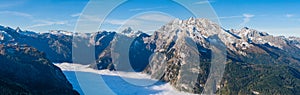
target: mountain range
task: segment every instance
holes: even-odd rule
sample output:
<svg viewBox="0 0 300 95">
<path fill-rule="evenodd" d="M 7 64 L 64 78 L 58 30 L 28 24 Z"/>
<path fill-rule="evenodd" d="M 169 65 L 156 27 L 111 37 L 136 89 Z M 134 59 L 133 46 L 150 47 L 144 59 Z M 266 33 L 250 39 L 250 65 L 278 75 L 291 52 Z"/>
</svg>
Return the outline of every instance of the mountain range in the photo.
<svg viewBox="0 0 300 95">
<path fill-rule="evenodd" d="M 273 36 L 265 32 L 261 32 L 256 30 L 245 27 L 241 29 L 233 29 L 227 30 L 215 23 L 207 19 L 189 18 L 191 19 L 183 20 L 176 19 L 163 26 L 151 34 L 144 33 L 141 31 L 134 31 L 130 27 L 120 32 L 114 32 L 102 31 L 94 33 L 76 33 L 59 30 L 52 30 L 47 33 L 38 33 L 30 31 L 24 31 L 19 28 L 15 29 L 8 27 L 0 26 L 0 43 L 5 46 L 11 46 L 15 47 L 25 45 L 44 53 L 49 62 L 58 63 L 66 62 L 73 63 L 72 52 L 81 47 L 94 49 L 96 61 L 90 60 L 79 61 L 79 63 L 87 65 L 91 68 L 101 70 L 105 69 L 121 71 L 133 71 L 146 73 L 157 79 L 168 82 L 179 90 L 194 93 L 210 93 L 230 95 L 235 94 L 295 94 L 300 93 L 300 38 L 296 37 Z M 212 77 L 221 80 L 209 85 L 204 84 L 215 80 L 208 80 Z M 82 51 L 82 57 L 89 53 Z M 221 73 L 223 77 L 219 77 Z M 213 89 L 205 89 L 207 87 Z"/>
</svg>

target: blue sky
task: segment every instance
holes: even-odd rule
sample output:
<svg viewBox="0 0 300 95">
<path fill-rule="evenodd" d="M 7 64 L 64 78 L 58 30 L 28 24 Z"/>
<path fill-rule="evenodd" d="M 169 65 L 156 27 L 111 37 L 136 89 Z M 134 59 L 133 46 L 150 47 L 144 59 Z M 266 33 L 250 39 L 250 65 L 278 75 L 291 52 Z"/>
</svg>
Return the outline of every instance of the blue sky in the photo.
<svg viewBox="0 0 300 95">
<path fill-rule="evenodd" d="M 100 26 L 99 22 L 104 21 L 99 30 L 109 30 L 118 31 L 125 27 L 132 26 L 134 29 L 146 31 L 151 31 L 155 30 L 164 24 L 176 18 L 182 19 L 186 19 L 190 17 L 196 17 L 191 10 L 187 8 L 180 3 L 168 0 L 130 0 L 117 6 L 106 16 L 104 11 L 103 7 L 111 7 L 113 3 L 122 0 L 99 0 L 102 2 L 95 6 L 101 6 L 93 9 L 86 8 L 87 4 L 91 5 L 88 0 L 0 0 L 0 25 L 9 26 L 15 28 L 19 26 L 24 30 L 30 30 L 38 32 L 46 32 L 49 30 L 64 30 L 73 31 L 79 20 L 77 19 L 81 17 L 81 21 L 90 22 L 82 31 L 94 32 L 94 30 L 89 30 L 91 27 Z M 300 0 L 208 0 L 210 1 L 202 0 L 174 0 L 177 1 L 182 1 L 192 7 L 200 10 L 195 11 L 201 15 L 208 15 L 204 16 L 216 21 L 214 12 L 218 16 L 221 26 L 227 29 L 239 29 L 245 26 L 276 35 L 296 36 L 300 36 Z M 100 15 L 107 18 L 99 18 Z"/>
</svg>

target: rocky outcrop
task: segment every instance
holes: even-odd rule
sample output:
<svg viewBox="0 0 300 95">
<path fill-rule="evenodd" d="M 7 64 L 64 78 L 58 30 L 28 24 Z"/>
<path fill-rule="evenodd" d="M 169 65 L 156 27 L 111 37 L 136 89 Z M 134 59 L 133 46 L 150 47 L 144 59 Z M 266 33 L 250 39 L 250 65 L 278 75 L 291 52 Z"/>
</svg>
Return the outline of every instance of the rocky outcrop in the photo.
<svg viewBox="0 0 300 95">
<path fill-rule="evenodd" d="M 45 54 L 40 52 L 36 49 L 31 47 L 25 46 L 20 46 L 10 45 L 6 46 L 4 45 L 0 45 L 0 67 L 1 65 L 0 74 L 0 93 L 4 95 L 79 95 L 73 88 L 64 75 L 60 69 L 52 64 L 52 62 L 45 58 Z"/>
<path fill-rule="evenodd" d="M 113 40 L 107 42 L 110 42 L 108 46 L 100 53 L 95 64 L 91 64 L 90 67 L 95 68 L 100 70 L 105 69 L 113 70 L 126 71 L 133 71 L 140 72 L 144 70 L 147 66 L 149 62 L 148 60 L 153 51 L 145 46 L 148 44 L 145 44 L 143 39 L 151 36 L 147 35 L 149 34 L 142 33 L 140 34 L 135 36 L 136 38 L 127 35 L 121 34 L 116 34 L 113 38 Z"/>
</svg>

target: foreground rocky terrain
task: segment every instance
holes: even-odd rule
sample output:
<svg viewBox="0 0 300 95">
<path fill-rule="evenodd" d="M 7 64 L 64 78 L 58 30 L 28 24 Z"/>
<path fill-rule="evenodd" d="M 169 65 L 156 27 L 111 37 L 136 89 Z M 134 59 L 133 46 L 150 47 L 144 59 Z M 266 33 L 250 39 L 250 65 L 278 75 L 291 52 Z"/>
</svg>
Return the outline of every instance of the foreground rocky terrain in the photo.
<svg viewBox="0 0 300 95">
<path fill-rule="evenodd" d="M 60 69 L 52 64 L 51 61 L 45 58 L 45 54 L 40 52 L 36 49 L 28 46 L 8 46 L 0 45 L 0 66 L 2 67 L 0 70 L 0 91 L 1 95 L 78 95 L 78 92 L 74 91 L 72 85 L 68 81 Z"/>
</svg>

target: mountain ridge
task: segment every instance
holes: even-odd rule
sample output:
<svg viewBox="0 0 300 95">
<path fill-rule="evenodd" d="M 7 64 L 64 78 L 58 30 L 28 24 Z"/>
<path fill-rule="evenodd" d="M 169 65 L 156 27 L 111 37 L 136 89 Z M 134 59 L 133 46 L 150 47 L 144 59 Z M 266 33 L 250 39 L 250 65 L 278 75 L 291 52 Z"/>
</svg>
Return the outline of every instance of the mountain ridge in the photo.
<svg viewBox="0 0 300 95">
<path fill-rule="evenodd" d="M 78 48 L 77 43 L 72 43 L 74 37 L 76 37 L 75 42 L 83 42 L 82 46 L 90 49 L 94 49 L 90 47 L 95 47 L 95 55 L 96 63 L 90 64 L 91 60 L 81 64 L 89 64 L 91 68 L 102 70 L 103 69 L 129 71 L 128 65 L 133 67 L 133 71 L 141 72 L 149 74 L 154 78 L 171 83 L 178 90 L 196 93 L 217 93 L 240 94 L 254 94 L 249 90 L 257 91 L 264 94 L 275 94 L 273 93 L 283 94 L 283 92 L 269 91 L 265 90 L 264 87 L 271 89 L 273 87 L 265 86 L 254 90 L 253 85 L 246 84 L 239 81 L 232 81 L 236 78 L 242 80 L 243 76 L 249 74 L 249 78 L 253 78 L 253 80 L 246 80 L 253 84 L 258 84 L 262 82 L 257 80 L 265 80 L 253 76 L 259 75 L 272 77 L 275 79 L 279 79 L 276 73 L 284 74 L 283 77 L 290 77 L 292 80 L 285 79 L 276 81 L 279 82 L 289 81 L 293 83 L 299 81 L 300 61 L 300 42 L 298 37 L 290 37 L 274 36 L 267 33 L 248 28 L 226 30 L 217 24 L 207 19 L 190 18 L 186 20 L 181 20 L 177 19 L 168 23 L 150 35 L 140 32 L 135 32 L 130 28 L 124 30 L 123 33 L 102 31 L 89 34 L 85 34 L 83 38 L 81 34 L 71 33 L 73 36 L 68 33 L 58 31 L 50 33 L 44 33 L 33 35 L 28 35 L 20 34 L 21 30 L 16 30 L 9 28 L 0 28 L 1 33 L 5 35 L 9 34 L 13 40 L 1 40 L 0 43 L 17 44 L 27 44 L 36 48 L 41 51 L 45 52 L 47 56 L 51 61 L 59 63 L 62 62 L 72 62 L 72 50 Z M 221 62 L 215 63 L 225 63 L 220 65 L 226 65 L 226 67 L 217 69 L 225 69 L 225 76 L 218 82 L 209 86 L 214 88 L 212 91 L 204 89 L 212 71 L 209 69 L 213 66 L 214 54 L 217 51 L 221 52 L 219 56 Z M 286 83 L 285 85 L 293 86 L 293 89 L 285 88 L 282 90 L 292 93 L 298 92 L 299 84 L 290 84 Z M 285 67 L 277 70 L 270 70 L 281 66 Z M 270 71 L 269 75 L 265 75 L 265 71 Z M 234 70 L 241 70 L 241 75 Z M 277 88 L 277 84 L 269 84 Z M 246 85 L 247 89 L 242 86 L 237 84 Z M 123 58 L 128 58 L 128 60 L 120 60 Z M 237 75 L 233 75 L 230 73 L 237 73 Z M 0 35 L 0 38 L 6 37 Z M 261 67 L 266 70 L 260 70 Z M 213 75 L 218 78 L 219 75 Z M 129 50 L 119 51 L 123 49 Z M 84 52 L 81 56 L 85 56 Z M 289 72 L 285 74 L 282 72 Z M 253 73 L 248 71 L 256 72 Z M 186 69 L 191 69 L 190 71 Z"/>
</svg>

